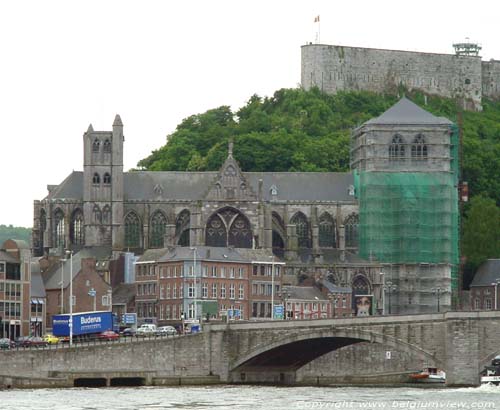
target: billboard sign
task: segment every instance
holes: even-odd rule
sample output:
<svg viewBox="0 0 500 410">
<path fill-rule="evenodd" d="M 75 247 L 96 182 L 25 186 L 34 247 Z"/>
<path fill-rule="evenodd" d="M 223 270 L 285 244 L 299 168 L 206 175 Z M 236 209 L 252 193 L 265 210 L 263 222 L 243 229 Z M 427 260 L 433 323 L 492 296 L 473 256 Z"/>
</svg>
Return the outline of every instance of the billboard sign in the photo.
<svg viewBox="0 0 500 410">
<path fill-rule="evenodd" d="M 354 295 L 355 312 L 355 316 L 373 316 L 374 314 L 373 295 Z"/>
</svg>

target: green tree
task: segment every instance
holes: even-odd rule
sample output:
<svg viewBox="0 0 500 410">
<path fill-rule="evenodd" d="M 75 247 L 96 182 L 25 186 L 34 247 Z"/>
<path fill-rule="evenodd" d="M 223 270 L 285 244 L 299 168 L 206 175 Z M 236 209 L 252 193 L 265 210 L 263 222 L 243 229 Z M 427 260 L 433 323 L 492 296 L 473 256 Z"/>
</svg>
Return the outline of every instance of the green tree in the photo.
<svg viewBox="0 0 500 410">
<path fill-rule="evenodd" d="M 0 247 L 7 239 L 23 240 L 30 244 L 31 234 L 31 229 L 22 227 L 15 227 L 12 225 L 0 225 Z"/>
<path fill-rule="evenodd" d="M 474 270 L 483 262 L 489 258 L 500 258 L 500 208 L 496 206 L 494 199 L 478 196 L 472 198 L 463 225 L 463 253 L 466 258 L 468 267 Z"/>
</svg>

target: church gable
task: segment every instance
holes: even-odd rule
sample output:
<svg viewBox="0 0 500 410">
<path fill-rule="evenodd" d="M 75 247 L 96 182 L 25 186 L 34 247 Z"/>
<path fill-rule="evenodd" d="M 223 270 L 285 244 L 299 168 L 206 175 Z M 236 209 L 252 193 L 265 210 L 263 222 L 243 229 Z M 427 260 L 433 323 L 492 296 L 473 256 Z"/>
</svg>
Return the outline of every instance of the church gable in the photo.
<svg viewBox="0 0 500 410">
<path fill-rule="evenodd" d="M 227 158 L 207 192 L 204 199 L 227 200 L 256 200 L 257 197 L 233 156 L 233 143 L 231 141 L 229 145 L 228 157 Z"/>
</svg>

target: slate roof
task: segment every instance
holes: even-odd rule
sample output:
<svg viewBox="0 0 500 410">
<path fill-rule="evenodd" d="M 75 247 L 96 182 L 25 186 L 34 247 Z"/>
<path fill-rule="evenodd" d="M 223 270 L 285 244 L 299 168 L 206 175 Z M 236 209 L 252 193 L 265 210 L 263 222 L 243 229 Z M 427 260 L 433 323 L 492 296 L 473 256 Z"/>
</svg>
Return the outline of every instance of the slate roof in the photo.
<svg viewBox="0 0 500 410">
<path fill-rule="evenodd" d="M 113 289 L 112 298 L 112 304 L 127 304 L 131 302 L 135 298 L 136 294 L 136 287 L 134 283 L 122 283 L 117 286 Z"/>
<path fill-rule="evenodd" d="M 268 201 L 272 200 L 271 187 L 276 186 L 278 193 L 275 199 L 290 201 L 296 200 L 341 201 L 354 202 L 354 197 L 349 195 L 349 186 L 354 184 L 352 173 L 340 173 L 326 172 L 322 173 L 292 172 L 244 172 L 243 174 L 254 191 L 258 193 L 259 180 L 263 179 L 263 198 Z M 147 200 L 151 199 L 166 200 L 196 200 L 203 199 L 207 191 L 217 176 L 218 172 L 137 171 L 124 173 L 124 200 Z M 49 193 L 48 198 L 55 199 L 83 199 L 83 171 L 73 171 L 63 182 Z M 156 188 L 161 187 L 161 194 Z"/>
<path fill-rule="evenodd" d="M 288 300 L 295 300 L 316 301 L 314 300 L 323 301 L 328 301 L 328 298 L 319 291 L 316 287 L 310 286 L 283 286 L 283 291 L 287 291 L 289 294 Z"/>
<path fill-rule="evenodd" d="M 415 124 L 442 125 L 444 124 L 449 125 L 453 123 L 451 121 L 443 117 L 437 117 L 420 107 L 405 97 L 404 97 L 381 115 L 365 122 L 365 125 L 385 125 L 396 124 L 411 125 Z"/>
<path fill-rule="evenodd" d="M 42 277 L 44 281 L 45 287 L 47 290 L 52 289 L 60 289 L 61 285 L 62 268 L 63 270 L 63 287 L 65 288 L 69 285 L 71 268 L 70 257 L 64 262 L 55 264 L 51 269 L 45 272 Z M 82 259 L 91 258 L 98 260 L 103 260 L 110 256 L 110 249 L 106 247 L 90 247 L 88 248 L 84 248 L 75 254 L 73 256 L 72 260 L 73 264 L 72 268 L 73 275 L 73 279 L 77 276 L 81 269 L 81 265 Z"/>
<path fill-rule="evenodd" d="M 240 248 L 218 247 L 197 246 L 196 249 L 196 256 L 197 260 L 205 260 L 227 262 L 237 262 L 246 263 L 256 261 L 270 262 L 272 260 L 268 257 L 273 254 L 268 251 Z M 193 251 L 188 247 L 172 247 L 158 251 L 159 262 L 191 260 L 193 259 Z M 148 260 L 151 260 L 152 255 L 148 256 Z M 275 262 L 278 262 L 278 258 L 275 258 Z M 164 255 L 161 255 L 161 251 L 163 251 Z"/>
<path fill-rule="evenodd" d="M 18 259 L 12 256 L 12 254 L 4 250 L 1 250 L 0 248 L 0 261 L 11 263 L 20 263 Z"/>
<path fill-rule="evenodd" d="M 338 286 L 331 282 L 327 280 L 322 279 L 320 282 L 323 286 L 327 288 L 327 290 L 331 293 L 346 293 L 350 294 L 352 291 L 352 289 L 348 287 L 342 287 Z"/>
<path fill-rule="evenodd" d="M 490 286 L 498 280 L 500 279 L 500 259 L 489 259 L 480 266 L 477 271 L 471 284 L 471 286 Z"/>
<path fill-rule="evenodd" d="M 39 267 L 39 263 L 31 263 L 31 273 L 30 294 L 31 298 L 45 298 L 46 294 L 45 289 Z"/>
</svg>

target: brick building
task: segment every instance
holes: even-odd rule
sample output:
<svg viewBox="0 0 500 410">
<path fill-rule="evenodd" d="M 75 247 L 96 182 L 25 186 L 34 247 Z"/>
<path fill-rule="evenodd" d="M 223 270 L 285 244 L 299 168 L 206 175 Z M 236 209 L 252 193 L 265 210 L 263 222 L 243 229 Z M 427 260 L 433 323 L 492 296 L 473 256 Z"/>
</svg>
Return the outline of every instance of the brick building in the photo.
<svg viewBox="0 0 500 410">
<path fill-rule="evenodd" d="M 203 320 L 217 320 L 228 314 L 233 318 L 244 319 L 254 318 L 252 307 L 257 305 L 256 312 L 262 312 L 262 317 L 271 317 L 271 270 L 275 273 L 275 293 L 277 302 L 282 280 L 280 267 L 284 263 L 274 260 L 273 252 L 262 250 L 240 249 L 221 247 L 173 247 L 163 249 L 146 251 L 136 264 L 136 296 L 138 323 L 155 323 L 159 325 L 180 323 L 182 319 L 187 321 L 203 318 Z"/>
<path fill-rule="evenodd" d="M 29 334 L 30 326 L 30 297 L 31 275 L 31 252 L 28 245 L 25 241 L 15 240 L 6 240 L 0 249 L 0 316 L 1 320 L 0 331 L 0 337 L 8 337 L 12 339 L 19 336 Z"/>
<path fill-rule="evenodd" d="M 478 268 L 478 269 L 470 286 L 470 302 L 471 310 L 498 310 L 500 305 L 499 297 L 500 275 L 500 259 L 489 259 Z"/>
<path fill-rule="evenodd" d="M 48 328 L 52 328 L 52 316 L 61 313 L 69 313 L 71 272 L 72 273 L 73 307 L 73 313 L 81 312 L 111 310 L 111 287 L 109 283 L 109 272 L 102 269 L 107 266 L 107 253 L 105 249 L 89 248 L 80 251 L 71 258 L 68 255 L 66 259 L 53 259 L 42 271 L 42 276 L 44 283 L 47 297 L 46 310 L 46 323 Z M 95 290 L 95 297 L 91 291 Z"/>
</svg>

